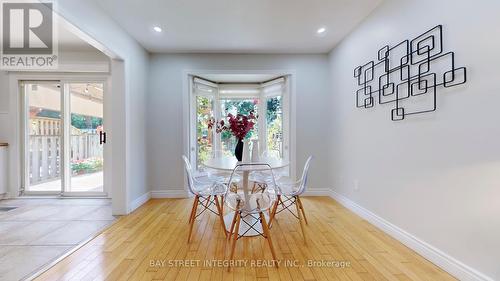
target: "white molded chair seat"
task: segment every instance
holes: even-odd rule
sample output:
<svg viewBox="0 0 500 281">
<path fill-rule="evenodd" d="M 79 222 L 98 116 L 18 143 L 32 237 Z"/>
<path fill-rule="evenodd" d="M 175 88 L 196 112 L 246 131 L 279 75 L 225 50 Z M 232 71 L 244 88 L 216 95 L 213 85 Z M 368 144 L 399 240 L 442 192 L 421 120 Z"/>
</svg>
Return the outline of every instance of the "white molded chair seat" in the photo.
<svg viewBox="0 0 500 281">
<path fill-rule="evenodd" d="M 274 205 L 272 210 L 269 224 L 271 224 L 276 214 L 284 210 L 288 210 L 299 220 L 302 232 L 305 240 L 306 240 L 305 230 L 302 221 L 303 219 L 307 225 L 307 220 L 304 209 L 300 197 L 305 191 L 307 187 L 308 173 L 309 168 L 313 157 L 309 156 L 304 166 L 304 169 L 301 177 L 299 181 L 294 181 L 289 178 L 283 178 L 278 182 L 277 195 L 277 199 Z M 293 213 L 290 209 L 294 204 L 296 208 L 296 213 Z M 278 205 L 282 206 L 281 210 L 278 211 Z"/>
<path fill-rule="evenodd" d="M 279 195 L 290 196 L 297 196 L 301 195 L 306 191 L 308 180 L 308 171 L 313 157 L 309 156 L 305 163 L 302 175 L 300 179 L 296 181 L 288 177 L 284 177 L 279 180 L 277 184 L 278 186 Z"/>
<path fill-rule="evenodd" d="M 208 196 L 221 195 L 225 195 L 227 188 L 227 186 L 222 182 L 205 182 L 201 181 L 197 178 L 193 180 L 195 181 L 195 183 L 194 192 L 192 192 L 196 195 L 203 196 L 203 197 Z"/>
<path fill-rule="evenodd" d="M 245 177 L 245 173 L 257 170 L 266 172 L 273 178 L 273 173 L 270 165 L 266 164 L 259 164 L 243 163 L 236 166 L 232 172 L 228 185 L 231 186 L 236 185 L 236 192 L 228 191 L 225 196 L 224 204 L 235 212 L 229 232 L 229 240 L 234 236 L 231 249 L 230 260 L 233 260 L 237 240 L 242 237 L 239 232 L 241 222 L 256 231 L 267 240 L 270 248 L 273 259 L 277 260 L 272 242 L 268 224 L 264 212 L 268 210 L 275 205 L 276 198 L 276 194 L 275 190 L 276 186 L 275 181 L 260 193 L 250 193 L 250 190 L 244 190 L 250 187 L 249 183 L 241 182 Z M 259 222 L 263 229 L 259 230 L 253 226 Z M 243 173 L 238 177 L 235 176 L 239 173 Z M 241 180 L 235 181 L 235 178 L 240 178 Z"/>
<path fill-rule="evenodd" d="M 222 171 L 206 167 L 204 167 L 204 171 L 206 171 L 207 175 L 208 178 L 215 181 L 220 182 L 227 184 L 231 175 L 231 171 Z M 222 150 L 217 150 L 213 151 L 211 157 L 213 158 L 228 157 L 230 156 L 226 156 Z"/>
<path fill-rule="evenodd" d="M 277 182 L 278 189 L 279 195 L 292 196 L 293 196 L 297 195 L 300 190 L 300 180 L 295 182 L 292 178 L 288 177 L 281 177 Z"/>
<path fill-rule="evenodd" d="M 250 174 L 250 180 L 255 182 L 271 184 L 273 180 L 274 179 L 267 174 L 266 174 L 259 171 L 255 171 Z M 279 180 L 280 177 L 277 176 L 277 174 L 275 174 L 275 180 Z"/>
<path fill-rule="evenodd" d="M 223 183 L 227 183 L 229 180 L 230 173 L 222 172 L 207 168 L 205 170 L 207 174 L 206 173 L 206 178 L 210 179 L 209 180 Z"/>
<path fill-rule="evenodd" d="M 190 242 L 192 231 L 197 217 L 207 210 L 208 210 L 220 217 L 219 218 L 225 235 L 227 236 L 226 228 L 223 217 L 223 203 L 219 201 L 219 198 L 222 202 L 222 198 L 227 192 L 227 186 L 222 182 L 206 177 L 197 178 L 193 177 L 193 170 L 191 164 L 186 156 L 182 155 L 182 160 L 183 158 L 186 173 L 188 186 L 191 193 L 195 195 L 192 209 L 190 214 L 189 221 L 190 227 L 188 237 L 188 243 Z M 199 206 L 201 207 L 201 212 L 196 212 Z M 210 208 L 215 205 L 216 209 L 215 211 Z"/>
<path fill-rule="evenodd" d="M 225 198 L 225 204 L 231 209 L 235 211 L 240 211 L 245 214 L 256 214 L 260 212 L 269 210 L 273 205 L 276 199 L 274 194 L 269 192 L 270 193 L 253 193 L 248 195 L 248 204 L 245 200 L 244 194 L 240 193 L 228 193 Z"/>
<path fill-rule="evenodd" d="M 269 185 L 273 184 L 273 181 L 277 181 L 283 177 L 286 173 L 286 169 L 285 168 L 281 168 L 279 169 L 274 169 L 273 172 L 273 176 L 272 176 L 268 173 L 260 171 L 255 171 L 250 173 L 250 180 L 256 183 L 256 184 L 265 185 Z M 266 158 L 275 158 L 275 154 L 271 153 L 268 151 L 264 151 L 261 155 L 261 157 Z M 259 188 L 262 190 L 264 187 Z"/>
</svg>

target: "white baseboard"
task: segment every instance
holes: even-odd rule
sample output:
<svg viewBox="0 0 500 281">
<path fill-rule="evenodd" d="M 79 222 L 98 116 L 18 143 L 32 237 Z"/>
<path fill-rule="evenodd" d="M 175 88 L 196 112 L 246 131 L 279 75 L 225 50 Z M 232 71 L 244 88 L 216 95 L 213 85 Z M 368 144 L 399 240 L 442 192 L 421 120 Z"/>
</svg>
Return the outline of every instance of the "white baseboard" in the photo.
<svg viewBox="0 0 500 281">
<path fill-rule="evenodd" d="M 141 206 L 145 203 L 151 198 L 151 193 L 149 192 L 147 192 L 142 195 L 134 200 L 130 205 L 128 209 L 128 213 L 130 213 L 134 211 L 136 209 Z"/>
<path fill-rule="evenodd" d="M 461 280 L 470 280 L 493 281 L 493 279 L 478 271 L 468 266 L 422 240 L 380 217 L 346 197 L 332 190 L 331 191 L 330 196 L 344 206 L 366 220 L 379 228 L 386 233 L 421 255 L 452 275 Z"/>
<path fill-rule="evenodd" d="M 328 188 L 307 188 L 303 196 L 330 196 L 331 194 L 331 190 Z"/>
<path fill-rule="evenodd" d="M 151 193 L 151 198 L 187 198 L 189 197 L 187 192 L 184 190 L 152 190 Z"/>
</svg>

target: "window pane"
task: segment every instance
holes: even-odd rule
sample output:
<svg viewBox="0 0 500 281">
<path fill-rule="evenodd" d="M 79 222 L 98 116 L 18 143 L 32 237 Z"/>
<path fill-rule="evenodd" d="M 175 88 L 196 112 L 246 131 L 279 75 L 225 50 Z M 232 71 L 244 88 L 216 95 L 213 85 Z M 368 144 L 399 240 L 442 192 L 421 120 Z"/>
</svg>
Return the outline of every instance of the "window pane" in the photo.
<svg viewBox="0 0 500 281">
<path fill-rule="evenodd" d="M 214 116 L 213 110 L 214 106 L 214 101 L 211 97 L 201 96 L 197 96 L 196 99 L 197 103 L 196 107 L 197 121 L 196 127 L 197 141 L 197 168 L 200 169 L 203 162 L 207 160 L 211 157 L 212 153 L 213 145 L 213 136 L 212 129 L 208 129 L 207 121 Z"/>
<path fill-rule="evenodd" d="M 69 141 L 71 177 L 70 178 L 70 186 L 65 186 L 65 191 L 70 192 L 104 192 L 103 173 L 104 161 L 103 146 L 100 142 L 100 136 L 101 132 L 105 132 L 103 124 L 103 111 L 104 87 L 102 83 L 69 83 L 70 99 L 70 111 L 71 115 L 70 137 Z"/>
<path fill-rule="evenodd" d="M 29 177 L 29 181 L 26 187 L 28 191 L 48 191 L 61 192 L 61 157 L 62 153 L 61 149 L 62 137 L 61 106 L 61 95 L 59 83 L 41 83 L 39 84 L 26 84 L 25 89 L 28 101 L 28 145 L 27 149 L 29 154 L 27 161 Z"/>
<path fill-rule="evenodd" d="M 249 115 L 252 110 L 256 115 L 258 112 L 258 99 L 221 99 L 221 115 L 224 119 L 230 113 L 234 115 L 238 114 Z M 230 132 L 225 131 L 221 133 L 221 141 L 222 147 L 221 149 L 224 154 L 230 156 L 234 155 L 234 151 L 237 140 Z M 256 122 L 253 129 L 247 134 L 246 139 L 258 139 L 258 122 Z"/>
<path fill-rule="evenodd" d="M 275 96 L 277 97 L 268 98 L 266 101 L 266 117 L 267 131 L 266 137 L 268 152 L 272 156 L 281 158 L 283 155 L 283 123 L 282 100 L 282 96 Z"/>
</svg>

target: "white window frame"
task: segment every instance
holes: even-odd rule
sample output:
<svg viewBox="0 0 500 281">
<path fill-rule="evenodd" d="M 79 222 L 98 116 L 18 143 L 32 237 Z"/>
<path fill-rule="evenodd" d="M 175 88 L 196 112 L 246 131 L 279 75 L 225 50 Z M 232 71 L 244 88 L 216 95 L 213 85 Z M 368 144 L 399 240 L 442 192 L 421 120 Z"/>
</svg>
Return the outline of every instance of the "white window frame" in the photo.
<svg viewBox="0 0 500 281">
<path fill-rule="evenodd" d="M 267 144 L 267 124 L 266 120 L 267 108 L 267 99 L 274 97 L 281 96 L 282 98 L 282 102 L 283 118 L 282 122 L 283 146 L 283 159 L 290 161 L 290 130 L 290 99 L 288 83 L 289 79 L 287 76 L 283 78 L 279 78 L 262 84 L 262 87 L 260 99 L 261 102 L 264 106 L 259 107 L 259 115 L 264 117 L 260 118 L 259 129 L 262 128 L 259 132 L 259 146 L 263 152 L 268 149 Z M 265 87 L 275 85 L 283 82 L 283 89 L 280 94 L 276 93 L 265 93 L 264 91 Z"/>
<path fill-rule="evenodd" d="M 220 101 L 227 97 L 234 99 L 240 98 L 244 99 L 255 98 L 259 99 L 259 117 L 258 121 L 259 127 L 259 145 L 261 152 L 267 150 L 267 140 L 266 115 L 267 99 L 271 97 L 282 95 L 283 123 L 283 159 L 290 161 L 289 172 L 294 178 L 295 174 L 295 165 L 294 161 L 295 155 L 295 149 L 291 147 L 291 140 L 296 138 L 291 130 L 292 126 L 292 122 L 291 118 L 293 109 L 291 106 L 292 94 L 290 83 L 292 76 L 291 74 L 283 75 L 283 77 L 260 84 L 218 84 L 198 78 L 196 74 L 187 73 L 188 83 L 188 113 L 189 117 L 186 125 L 188 128 L 187 140 L 188 148 L 184 150 L 188 153 L 191 163 L 196 163 L 197 157 L 196 106 L 196 96 L 205 95 L 214 98 L 214 115 L 217 120 L 221 119 L 220 105 Z M 194 81 L 216 89 L 214 94 L 206 94 L 196 93 Z M 283 89 L 280 94 L 274 93 L 264 94 L 264 87 L 278 83 L 283 83 Z M 213 150 L 219 150 L 221 146 L 221 141 L 220 134 L 216 134 L 214 129 L 214 138 Z M 256 93 L 234 93 L 239 87 L 245 90 L 254 88 Z M 225 94 L 224 90 L 233 90 L 232 94 Z M 202 174 L 196 171 L 198 175 Z"/>
<path fill-rule="evenodd" d="M 189 125 L 190 135 L 189 142 L 190 152 L 188 157 L 190 161 L 196 169 L 195 174 L 199 176 L 199 172 L 197 168 L 197 137 L 196 126 L 197 118 L 196 113 L 197 101 L 196 96 L 203 96 L 212 98 L 214 102 L 214 107 L 213 111 L 215 117 L 219 116 L 219 109 L 217 105 L 217 101 L 219 100 L 219 90 L 218 85 L 209 81 L 204 80 L 194 77 L 190 77 L 190 110 Z M 203 84 L 215 90 L 213 94 L 212 94 L 195 91 L 195 84 L 194 79 L 198 83 Z M 213 149 L 216 150 L 220 143 L 216 135 L 217 135 L 213 129 L 213 139 L 216 140 L 213 145 Z"/>
</svg>

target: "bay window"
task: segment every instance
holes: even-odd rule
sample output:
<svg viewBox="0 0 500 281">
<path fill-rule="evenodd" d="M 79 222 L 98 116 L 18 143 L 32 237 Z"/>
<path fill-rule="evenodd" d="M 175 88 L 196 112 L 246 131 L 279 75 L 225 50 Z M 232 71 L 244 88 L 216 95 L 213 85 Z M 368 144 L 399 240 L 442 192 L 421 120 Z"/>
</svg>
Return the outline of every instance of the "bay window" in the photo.
<svg viewBox="0 0 500 281">
<path fill-rule="evenodd" d="M 250 140 L 258 140 L 260 152 L 272 157 L 289 159 L 288 147 L 289 137 L 289 98 L 287 92 L 287 77 L 281 77 L 264 83 L 238 84 L 233 83 L 229 84 L 211 82 L 197 77 L 192 77 L 191 84 L 192 89 L 190 122 L 191 142 L 191 162 L 196 163 L 197 171 L 203 171 L 202 163 L 213 156 L 233 156 L 236 143 L 235 137 L 229 132 L 216 133 L 214 129 L 208 129 L 207 122 L 211 117 L 218 120 L 225 119 L 229 113 L 234 115 L 239 114 L 249 115 L 252 110 L 258 117 L 257 122 L 245 139 Z"/>
</svg>

